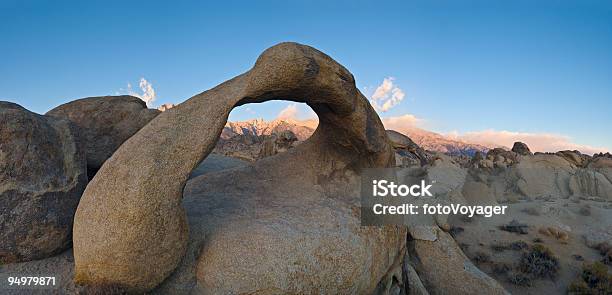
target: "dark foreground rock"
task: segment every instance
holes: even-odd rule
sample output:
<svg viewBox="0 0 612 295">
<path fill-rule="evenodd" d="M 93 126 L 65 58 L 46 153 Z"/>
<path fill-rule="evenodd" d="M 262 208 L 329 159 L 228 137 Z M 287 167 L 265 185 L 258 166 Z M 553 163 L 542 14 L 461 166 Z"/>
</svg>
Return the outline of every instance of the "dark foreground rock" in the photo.
<svg viewBox="0 0 612 295">
<path fill-rule="evenodd" d="M 533 155 L 529 148 L 525 143 L 521 142 L 515 142 L 511 150 L 516 153 L 520 155 L 526 156 L 527 155 Z"/>
<path fill-rule="evenodd" d="M 396 131 L 392 130 L 385 130 L 390 140 L 395 151 L 396 157 L 396 166 L 407 166 L 416 165 L 418 166 L 427 164 L 431 158 L 426 151 L 419 146 L 407 136 Z"/>
<path fill-rule="evenodd" d="M 77 127 L 67 120 L 43 116 L 30 112 L 15 103 L 0 102 L 0 259 L 3 263 L 32 260 L 48 257 L 65 249 L 70 245 L 73 219 L 79 200 L 87 182 L 84 150 L 79 139 Z"/>
<path fill-rule="evenodd" d="M 88 172 L 90 179 L 102 165 L 119 147 L 124 142 L 159 114 L 160 110 L 148 109 L 144 101 L 134 96 L 122 95 L 124 96 L 108 96 L 84 98 L 61 105 L 49 111 L 46 115 L 68 119 L 81 128 L 85 141 Z"/>
</svg>

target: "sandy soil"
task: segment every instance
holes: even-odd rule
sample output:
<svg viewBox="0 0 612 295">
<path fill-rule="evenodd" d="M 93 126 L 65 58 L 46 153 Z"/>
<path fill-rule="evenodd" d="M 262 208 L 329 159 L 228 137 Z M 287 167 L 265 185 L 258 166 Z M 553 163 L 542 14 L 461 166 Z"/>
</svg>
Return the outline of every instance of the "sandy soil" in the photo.
<svg viewBox="0 0 612 295">
<path fill-rule="evenodd" d="M 466 253 L 478 267 L 496 279 L 513 294 L 566 294 L 567 286 L 580 274 L 583 263 L 602 260 L 600 253 L 587 245 L 587 241 L 592 244 L 596 240 L 608 240 L 612 238 L 612 207 L 609 203 L 575 199 L 553 199 L 545 200 L 541 199 L 532 201 L 520 201 L 509 205 L 509 214 L 489 218 L 477 217 L 470 220 L 455 215 L 449 219 L 451 225 L 455 227 L 455 237 Z M 560 269 L 556 279 L 544 279 L 534 280 L 531 286 L 518 286 L 510 282 L 512 271 L 505 273 L 499 271 L 502 265 L 506 264 L 513 269 L 517 266 L 523 253 L 528 250 L 496 250 L 491 247 L 498 245 L 507 245 L 521 240 L 530 246 L 539 243 L 550 249 L 559 260 Z M 526 234 L 515 233 L 501 230 L 500 226 L 509 224 L 513 220 L 527 225 Z M 559 237 L 544 234 L 547 227 L 553 228 L 562 233 Z"/>
</svg>

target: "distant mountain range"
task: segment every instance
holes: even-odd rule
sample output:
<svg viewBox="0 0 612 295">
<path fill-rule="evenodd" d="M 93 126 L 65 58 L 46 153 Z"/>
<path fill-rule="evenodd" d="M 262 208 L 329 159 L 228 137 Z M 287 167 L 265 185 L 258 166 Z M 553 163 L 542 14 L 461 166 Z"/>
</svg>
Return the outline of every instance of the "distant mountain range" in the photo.
<svg viewBox="0 0 612 295">
<path fill-rule="evenodd" d="M 270 121 L 265 121 L 262 119 L 256 119 L 252 120 L 239 122 L 228 122 L 222 132 L 221 137 L 223 139 L 228 139 L 236 135 L 253 136 L 259 136 L 275 134 L 279 134 L 286 130 L 292 131 L 296 136 L 299 141 L 303 141 L 312 135 L 318 124 L 318 120 L 309 120 L 301 121 L 289 119 L 283 120 L 278 119 Z"/>
<path fill-rule="evenodd" d="M 440 134 L 411 126 L 410 128 L 406 128 L 400 132 L 409 137 L 422 148 L 429 151 L 434 151 L 456 156 L 464 155 L 469 156 L 473 156 L 478 151 L 485 153 L 489 150 L 499 146 L 486 146 L 479 144 L 465 142 L 454 139 L 452 139 Z"/>
<path fill-rule="evenodd" d="M 228 122 L 225 127 L 222 133 L 221 138 L 226 140 L 238 135 L 249 137 L 257 137 L 274 134 L 279 134 L 283 131 L 288 130 L 292 131 L 301 142 L 311 136 L 318 124 L 318 120 L 308 120 L 278 119 L 270 121 L 266 121 L 262 119 L 255 119 L 253 120 L 238 122 Z M 425 150 L 439 152 L 455 156 L 465 155 L 472 156 L 478 151 L 485 152 L 497 146 L 487 146 L 455 140 L 440 134 L 414 127 L 404 128 L 402 133 L 409 137 Z"/>
</svg>

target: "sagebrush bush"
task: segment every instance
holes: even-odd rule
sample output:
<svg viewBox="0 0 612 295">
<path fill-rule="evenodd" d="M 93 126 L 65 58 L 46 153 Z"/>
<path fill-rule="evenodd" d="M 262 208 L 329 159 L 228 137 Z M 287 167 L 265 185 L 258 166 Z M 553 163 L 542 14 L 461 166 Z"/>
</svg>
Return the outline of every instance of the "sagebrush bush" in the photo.
<svg viewBox="0 0 612 295">
<path fill-rule="evenodd" d="M 600 262 L 596 262 L 592 264 L 585 264 L 580 275 L 568 288 L 568 293 L 570 294 L 591 295 L 589 294 L 598 295 L 602 294 L 605 295 L 612 294 L 612 274 L 608 273 L 607 266 Z"/>
<path fill-rule="evenodd" d="M 546 278 L 555 279 L 560 268 L 558 258 L 554 256 L 551 250 L 540 244 L 535 244 L 529 252 L 524 253 L 519 264 L 519 270 L 533 278 Z"/>
</svg>

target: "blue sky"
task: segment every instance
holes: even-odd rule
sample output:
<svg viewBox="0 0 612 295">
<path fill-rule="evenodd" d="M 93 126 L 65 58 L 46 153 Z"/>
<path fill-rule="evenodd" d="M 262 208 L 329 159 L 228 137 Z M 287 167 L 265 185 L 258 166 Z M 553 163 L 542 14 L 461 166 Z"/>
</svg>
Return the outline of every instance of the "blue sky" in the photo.
<svg viewBox="0 0 612 295">
<path fill-rule="evenodd" d="M 43 113 L 64 102 L 87 96 L 111 95 L 125 92 L 129 82 L 136 91 L 140 79 L 144 77 L 156 91 L 154 106 L 164 103 L 178 103 L 249 69 L 261 51 L 279 42 L 294 41 L 310 45 L 322 50 L 347 67 L 355 75 L 359 89 L 370 97 L 386 77 L 393 77 L 393 86 L 405 94 L 402 101 L 386 112 L 379 112 L 382 117 L 397 117 L 410 114 L 420 119 L 420 126 L 434 131 L 462 136 L 491 136 L 481 132 L 512 132 L 517 134 L 557 136 L 575 144 L 610 149 L 612 141 L 612 1 L 404 1 L 392 2 L 370 1 L 221 1 L 210 3 L 183 1 L 164 2 L 60 1 L 28 1 L 0 0 L 0 99 L 16 102 L 33 111 Z M 257 106 L 249 105 L 233 112 L 231 119 L 240 120 L 256 117 L 273 119 L 289 103 L 275 102 Z M 305 114 L 305 106 L 298 110 Z"/>
</svg>

